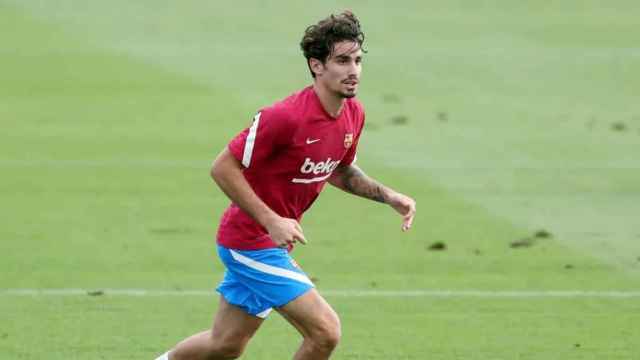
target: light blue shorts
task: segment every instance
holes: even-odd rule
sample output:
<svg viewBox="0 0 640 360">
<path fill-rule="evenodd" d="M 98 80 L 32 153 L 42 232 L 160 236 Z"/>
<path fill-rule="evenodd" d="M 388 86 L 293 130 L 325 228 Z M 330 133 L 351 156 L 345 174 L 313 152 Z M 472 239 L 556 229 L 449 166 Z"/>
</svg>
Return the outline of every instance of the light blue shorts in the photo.
<svg viewBox="0 0 640 360">
<path fill-rule="evenodd" d="M 224 297 L 226 301 L 243 309 L 249 314 L 265 319 L 274 307 L 280 307 L 286 304 L 309 291 L 314 285 L 304 272 L 300 269 L 285 249 L 277 248 L 272 248 L 260 250 L 239 250 L 231 249 L 218 245 L 218 254 L 226 268 L 224 278 L 216 290 Z"/>
</svg>

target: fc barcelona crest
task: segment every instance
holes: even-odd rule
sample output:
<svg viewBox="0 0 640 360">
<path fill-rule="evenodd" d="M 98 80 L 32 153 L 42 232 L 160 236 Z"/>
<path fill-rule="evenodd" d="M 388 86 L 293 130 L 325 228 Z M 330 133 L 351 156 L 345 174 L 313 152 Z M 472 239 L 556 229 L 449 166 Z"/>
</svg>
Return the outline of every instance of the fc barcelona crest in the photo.
<svg viewBox="0 0 640 360">
<path fill-rule="evenodd" d="M 353 143 L 353 133 L 347 133 L 346 135 L 345 133 L 344 143 L 344 147 L 347 149 L 351 147 Z"/>
</svg>

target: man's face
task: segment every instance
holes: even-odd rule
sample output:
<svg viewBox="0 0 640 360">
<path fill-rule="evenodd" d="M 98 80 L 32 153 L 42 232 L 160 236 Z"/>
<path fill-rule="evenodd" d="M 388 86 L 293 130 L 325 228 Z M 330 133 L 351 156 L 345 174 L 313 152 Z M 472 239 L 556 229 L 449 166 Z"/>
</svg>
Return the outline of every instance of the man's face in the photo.
<svg viewBox="0 0 640 360">
<path fill-rule="evenodd" d="M 327 59 L 324 64 L 316 60 L 312 63 L 312 67 L 316 75 L 316 80 L 320 82 L 323 86 L 335 94 L 344 98 L 351 98 L 356 95 L 361 72 L 362 51 L 357 42 L 349 41 L 342 41 L 335 44 L 332 53 Z"/>
</svg>

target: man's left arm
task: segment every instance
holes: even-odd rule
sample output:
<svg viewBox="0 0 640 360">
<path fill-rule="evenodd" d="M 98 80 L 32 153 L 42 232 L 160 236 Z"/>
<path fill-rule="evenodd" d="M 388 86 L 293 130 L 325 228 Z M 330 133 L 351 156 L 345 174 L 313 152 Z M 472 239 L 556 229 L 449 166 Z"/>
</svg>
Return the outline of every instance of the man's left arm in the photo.
<svg viewBox="0 0 640 360">
<path fill-rule="evenodd" d="M 328 180 L 330 184 L 346 192 L 365 198 L 390 205 L 394 209 L 403 217 L 402 231 L 406 231 L 411 227 L 416 210 L 416 201 L 410 197 L 400 193 L 380 183 L 368 176 L 354 163 L 349 165 L 341 165 L 336 168 L 331 176 Z"/>
</svg>

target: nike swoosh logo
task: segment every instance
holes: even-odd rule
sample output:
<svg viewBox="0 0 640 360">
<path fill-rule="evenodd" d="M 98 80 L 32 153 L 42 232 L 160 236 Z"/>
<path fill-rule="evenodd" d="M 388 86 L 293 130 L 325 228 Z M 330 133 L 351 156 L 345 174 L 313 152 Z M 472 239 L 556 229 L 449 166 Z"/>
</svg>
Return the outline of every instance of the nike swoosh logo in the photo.
<svg viewBox="0 0 640 360">
<path fill-rule="evenodd" d="M 320 139 L 312 139 L 314 140 L 307 138 L 306 140 L 306 144 L 312 144 L 316 142 L 320 141 Z"/>
</svg>

